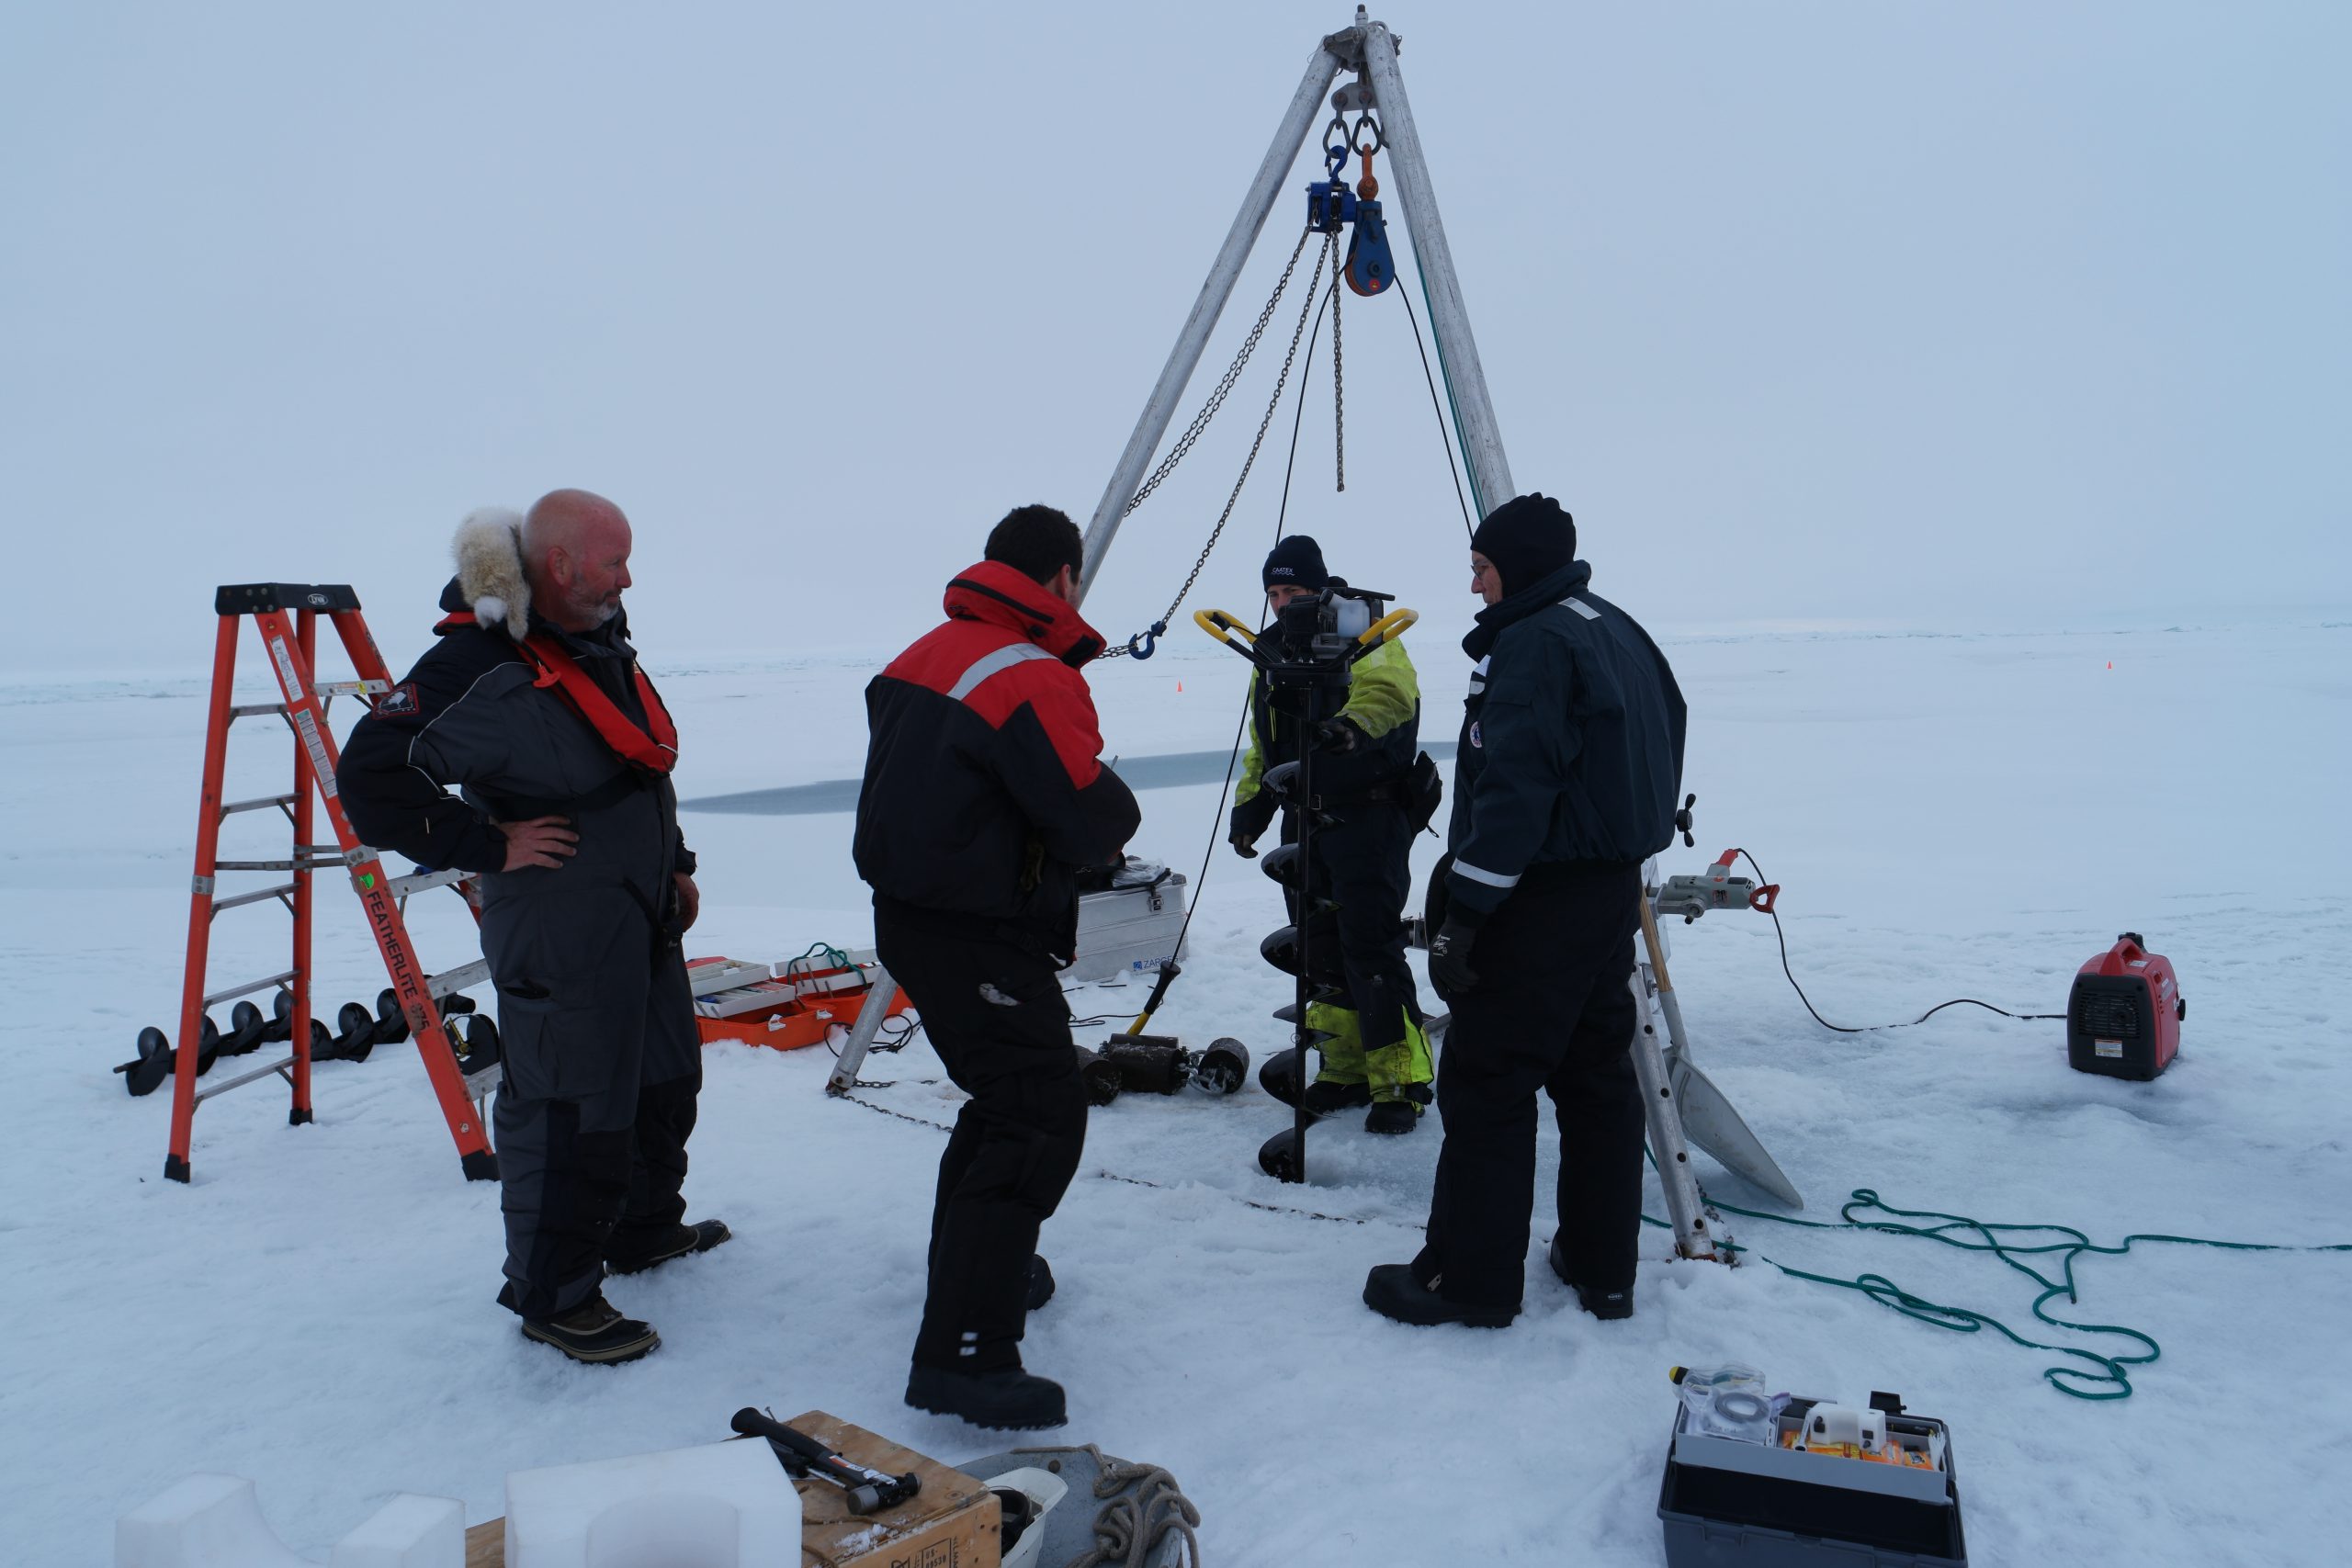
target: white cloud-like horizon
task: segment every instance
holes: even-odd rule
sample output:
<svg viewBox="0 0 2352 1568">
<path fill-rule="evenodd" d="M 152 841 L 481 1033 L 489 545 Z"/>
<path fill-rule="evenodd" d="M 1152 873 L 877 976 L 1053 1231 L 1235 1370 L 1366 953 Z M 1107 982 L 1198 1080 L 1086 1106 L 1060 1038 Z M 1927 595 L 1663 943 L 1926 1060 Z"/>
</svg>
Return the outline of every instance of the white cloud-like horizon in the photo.
<svg viewBox="0 0 2352 1568">
<path fill-rule="evenodd" d="M 6 671 L 202 668 L 213 583 L 277 577 L 354 582 L 394 661 L 421 646 L 458 517 L 569 484 L 612 495 L 639 530 L 632 617 L 649 654 L 902 642 L 935 617 L 938 590 L 1006 506 L 1043 499 L 1086 520 L 1311 50 L 1349 6 L 1213 4 L 1189 7 L 18 7 L 0 22 L 0 487 L 22 593 L 0 637 Z M 1402 60 L 1517 480 L 1573 508 L 1600 590 L 1656 624 L 2078 625 L 2334 615 L 2346 606 L 2352 209 L 2344 199 L 2352 13 L 2327 5 L 1416 6 L 1382 13 L 1405 39 Z M 1332 492 L 1329 333 L 1312 364 L 1289 523 L 1322 537 L 1335 570 L 1419 600 L 1435 629 L 1468 617 L 1460 525 L 1408 325 L 1395 297 L 1346 302 L 1348 492 Z M 1161 611 L 1224 502 L 1287 337 L 1296 290 L 1210 437 L 1124 533 L 1088 613 L 1121 637 Z M 1286 405 L 1194 604 L 1246 604 L 1276 514 L 1290 419 Z M 1185 401 L 1187 418 L 1272 284 L 1302 207 L 1284 196 Z"/>
</svg>

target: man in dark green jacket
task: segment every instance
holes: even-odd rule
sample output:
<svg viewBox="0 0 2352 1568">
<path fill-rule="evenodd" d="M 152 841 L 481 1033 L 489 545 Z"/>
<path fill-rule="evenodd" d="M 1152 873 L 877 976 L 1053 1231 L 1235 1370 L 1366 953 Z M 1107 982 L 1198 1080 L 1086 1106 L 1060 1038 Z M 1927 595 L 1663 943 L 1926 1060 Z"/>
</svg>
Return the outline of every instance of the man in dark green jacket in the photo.
<svg viewBox="0 0 2352 1568">
<path fill-rule="evenodd" d="M 1498 506 L 1472 537 L 1474 588 L 1488 604 L 1464 645 L 1474 663 L 1457 767 L 1448 852 L 1430 891 L 1430 977 L 1453 1010 L 1437 1101 L 1444 1128 L 1425 1247 L 1411 1263 L 1375 1267 L 1363 1291 L 1367 1305 L 1400 1322 L 1503 1326 L 1520 1311 L 1532 1201 L 1538 1090 L 1553 1099 L 1563 1148 L 1551 1266 L 1596 1317 L 1630 1314 L 1639 1232 L 1645 1116 L 1629 1055 L 1636 1021 L 1631 990 L 1643 861 L 1669 843 L 1683 759 L 1686 707 L 1667 660 L 1631 616 L 1589 592 L 1590 567 L 1576 559 L 1573 519 L 1551 499 L 1530 494 Z"/>
<path fill-rule="evenodd" d="M 1433 1066 L 1405 951 L 1401 915 L 1410 890 L 1409 852 L 1418 829 L 1409 786 L 1418 756 L 1418 677 L 1401 639 L 1390 639 L 1352 667 L 1346 705 L 1309 738 L 1273 712 L 1263 680 L 1252 676 L 1250 741 L 1228 835 L 1238 853 L 1250 857 L 1279 808 L 1261 781 L 1267 769 L 1298 758 L 1303 739 L 1317 744 L 1316 787 L 1333 820 L 1315 832 L 1315 873 L 1338 906 L 1339 980 L 1348 993 L 1346 1003 L 1313 1003 L 1304 1023 L 1321 1037 L 1319 1074 L 1302 1092 L 1306 1110 L 1319 1116 L 1369 1105 L 1365 1126 L 1376 1134 L 1409 1134 L 1430 1100 Z M 1317 542 L 1305 535 L 1280 541 L 1262 568 L 1270 610 L 1345 581 L 1329 577 Z M 1297 825 L 1285 810 L 1281 841 L 1295 842 Z"/>
</svg>

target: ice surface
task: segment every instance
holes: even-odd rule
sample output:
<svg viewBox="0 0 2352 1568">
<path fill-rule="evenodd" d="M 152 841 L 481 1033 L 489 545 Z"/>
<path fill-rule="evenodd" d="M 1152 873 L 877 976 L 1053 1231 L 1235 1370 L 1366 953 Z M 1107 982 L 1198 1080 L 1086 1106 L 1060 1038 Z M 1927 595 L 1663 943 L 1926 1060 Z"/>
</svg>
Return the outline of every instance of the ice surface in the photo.
<svg viewBox="0 0 2352 1568">
<path fill-rule="evenodd" d="M 932 1177 L 956 1095 L 922 1046 L 872 1059 L 865 1098 L 913 1122 L 824 1097 L 825 1054 L 712 1049 L 688 1197 L 735 1229 L 729 1247 L 612 1284 L 615 1303 L 661 1327 L 663 1348 L 634 1366 L 582 1369 L 525 1341 L 498 1306 L 498 1193 L 466 1182 L 410 1047 L 317 1070 L 317 1124 L 291 1130 L 274 1080 L 208 1102 L 197 1120 L 192 1187 L 161 1180 L 170 1097 L 130 1100 L 108 1070 L 176 1000 L 202 722 L 200 682 L 0 688 L 0 965 L 11 980 L 0 1026 L 13 1117 L 0 1149 L 0 1262 L 11 1329 L 0 1352 L 0 1562 L 103 1563 L 110 1521 L 196 1469 L 257 1474 L 278 1532 L 316 1554 L 399 1489 L 460 1497 L 476 1522 L 499 1514 L 505 1472 L 710 1440 L 740 1405 L 825 1409 L 951 1461 L 1002 1441 L 899 1403 L 920 1301 Z M 2177 964 L 2191 1005 L 2179 1063 L 2147 1086 L 2069 1072 L 2059 1029 L 1960 1009 L 1894 1035 L 1833 1036 L 1810 1022 L 1782 977 L 1769 920 L 1724 913 L 1676 931 L 1674 976 L 1700 1061 L 1825 1217 L 1849 1188 L 1989 1219 L 2270 1241 L 2352 1241 L 2350 977 L 2352 626 L 2279 626 L 2008 636 L 1780 636 L 1668 642 L 1690 703 L 1700 846 L 1665 857 L 1671 874 L 1745 844 L 1780 882 L 1792 964 L 1826 1016 L 1851 1024 L 1907 1018 L 1954 995 L 2053 1012 L 2077 964 L 2131 928 Z M 1252 1156 L 1283 1117 L 1253 1085 L 1233 1099 L 1130 1097 L 1093 1115 L 1083 1173 L 1044 1233 L 1061 1292 L 1030 1325 L 1028 1361 L 1069 1386 L 1072 1440 L 1168 1465 L 1200 1506 L 1211 1563 L 1661 1561 L 1656 1499 L 1677 1363 L 1753 1362 L 1779 1387 L 1854 1401 L 1884 1388 L 1952 1424 L 1972 1544 L 1979 1560 L 2203 1564 L 2334 1561 L 2352 1413 L 2298 1393 L 2352 1333 L 2352 1256 L 2149 1249 L 2084 1263 L 2076 1320 L 2141 1326 L 2165 1347 L 2123 1403 L 2071 1401 L 2040 1380 L 2055 1357 L 1936 1327 L 1773 1269 L 1645 1262 L 1630 1321 L 1585 1318 L 1544 1268 L 1540 1206 L 1522 1318 L 1507 1332 L 1403 1329 L 1360 1306 L 1363 1271 L 1416 1247 L 1439 1129 L 1378 1141 L 1346 1122 L 1314 1134 L 1311 1189 L 1274 1187 Z M 682 794 L 708 796 L 856 774 L 868 666 L 805 656 L 683 671 L 648 651 L 683 730 Z M 759 957 L 871 938 L 843 817 L 693 814 L 706 905 L 693 950 Z M 1274 1047 L 1286 982 L 1255 957 L 1279 890 L 1220 850 L 1157 1032 Z M 1155 661 L 1097 667 L 1108 750 L 1140 759 L 1228 745 L 1241 702 L 1239 661 L 1173 642 Z M 1901 1238 L 1734 1223 L 1738 1238 L 1781 1263 L 1845 1278 L 1869 1270 L 2026 1329 L 2033 1287 L 1996 1261 Z M 317 939 L 322 1002 L 372 998 L 385 982 L 353 908 L 324 882 Z M 1216 784 L 1151 791 L 1137 850 L 1194 875 L 1212 832 Z M 287 924 L 272 905 L 220 917 L 216 976 L 281 968 Z M 232 750 L 232 798 L 284 788 L 287 741 L 249 722 Z M 1451 739 L 1463 660 L 1440 638 L 1417 643 L 1431 739 Z M 471 922 L 447 895 L 411 905 L 419 943 L 435 967 L 468 956 Z M 425 610 L 375 620 L 396 668 L 423 644 Z M 1125 1022 L 1141 984 L 1073 996 L 1078 1012 Z M 224 851 L 269 843 L 259 813 L 232 819 Z M 1702 1157 L 1701 1178 L 1727 1201 L 1764 1207 Z"/>
</svg>

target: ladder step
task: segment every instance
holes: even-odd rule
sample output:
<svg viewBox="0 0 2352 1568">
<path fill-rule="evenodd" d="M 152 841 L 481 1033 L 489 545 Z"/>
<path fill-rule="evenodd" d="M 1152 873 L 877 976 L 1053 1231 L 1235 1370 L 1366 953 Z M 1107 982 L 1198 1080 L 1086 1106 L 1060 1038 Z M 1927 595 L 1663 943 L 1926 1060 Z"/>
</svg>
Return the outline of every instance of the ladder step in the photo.
<svg viewBox="0 0 2352 1568">
<path fill-rule="evenodd" d="M 391 682 L 382 679 L 313 683 L 313 691 L 322 699 L 341 695 L 381 694 L 391 690 Z"/>
<path fill-rule="evenodd" d="M 468 1098 L 478 1102 L 498 1089 L 503 1073 L 503 1062 L 463 1076 L 464 1088 Z"/>
<path fill-rule="evenodd" d="M 330 869 L 343 864 L 340 852 L 331 854 L 305 854 L 299 862 L 292 859 L 256 861 L 217 861 L 214 866 L 216 872 L 241 871 L 285 871 Z M 317 849 L 315 845 L 305 849 Z"/>
<path fill-rule="evenodd" d="M 289 970 L 259 980 L 209 995 L 203 998 L 202 1008 L 209 1009 L 221 1002 L 243 997 L 291 982 L 297 977 L 297 971 Z"/>
<path fill-rule="evenodd" d="M 455 969 L 429 976 L 427 982 L 428 992 L 435 998 L 461 991 L 488 979 L 490 971 L 486 961 L 477 961 Z"/>
<path fill-rule="evenodd" d="M 220 586 L 216 591 L 215 612 L 221 616 L 254 615 L 268 611 L 342 613 L 357 611 L 362 607 L 352 587 L 343 584 L 250 583 Z"/>
<path fill-rule="evenodd" d="M 283 702 L 277 703 L 232 705 L 229 712 L 232 720 L 267 715 L 285 716 L 288 710 Z"/>
<path fill-rule="evenodd" d="M 387 879 L 386 890 L 396 897 L 402 897 L 418 889 L 453 885 L 469 879 L 473 874 L 457 869 L 433 872 L 421 872 L 409 875 Z"/>
<path fill-rule="evenodd" d="M 220 807 L 222 817 L 243 812 L 290 806 L 300 798 L 293 792 L 231 803 Z"/>
<path fill-rule="evenodd" d="M 288 883 L 256 890 L 231 897 L 216 899 L 212 905 L 212 912 L 216 915 L 224 910 L 283 897 L 289 897 L 297 891 L 298 884 Z"/>
<path fill-rule="evenodd" d="M 254 1069 L 235 1077 L 200 1089 L 194 1097 L 198 1103 L 212 1097 L 271 1075 L 283 1073 L 293 1066 L 296 1058 L 290 1055 L 282 1059 Z"/>
</svg>

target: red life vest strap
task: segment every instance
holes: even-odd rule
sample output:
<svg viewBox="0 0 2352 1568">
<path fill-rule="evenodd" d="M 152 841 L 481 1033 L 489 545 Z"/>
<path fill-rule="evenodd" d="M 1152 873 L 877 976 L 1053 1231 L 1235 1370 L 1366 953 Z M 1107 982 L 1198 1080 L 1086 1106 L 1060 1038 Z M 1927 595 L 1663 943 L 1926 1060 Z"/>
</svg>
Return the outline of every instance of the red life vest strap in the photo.
<svg viewBox="0 0 2352 1568">
<path fill-rule="evenodd" d="M 633 660 L 631 670 L 637 694 L 648 716 L 648 727 L 640 728 L 614 703 L 554 637 L 537 631 L 515 645 L 518 653 L 537 671 L 534 686 L 552 690 L 594 728 L 609 748 L 628 761 L 654 773 L 668 773 L 674 768 L 678 754 L 675 726 L 651 682 Z M 444 617 L 435 629 L 479 624 L 471 611 L 458 611 Z"/>
</svg>

